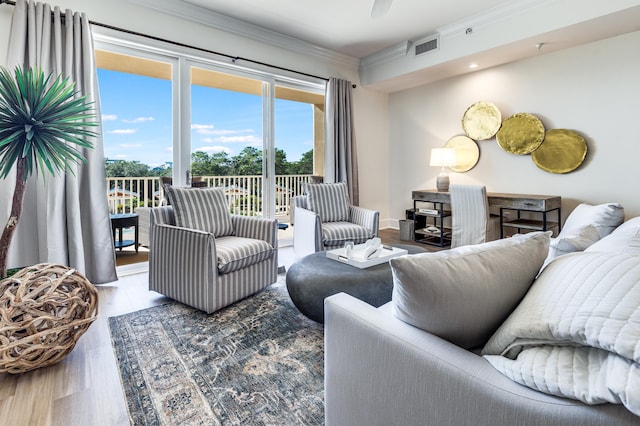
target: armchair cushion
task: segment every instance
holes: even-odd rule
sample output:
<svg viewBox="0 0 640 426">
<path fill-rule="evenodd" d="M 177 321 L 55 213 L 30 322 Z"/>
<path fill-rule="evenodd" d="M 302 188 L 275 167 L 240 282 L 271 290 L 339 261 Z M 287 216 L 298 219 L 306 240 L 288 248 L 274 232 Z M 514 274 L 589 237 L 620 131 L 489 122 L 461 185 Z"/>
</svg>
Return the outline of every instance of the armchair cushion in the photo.
<svg viewBox="0 0 640 426">
<path fill-rule="evenodd" d="M 227 201 L 223 188 L 201 188 L 197 189 L 187 188 L 180 188 L 168 185 L 164 186 L 165 193 L 174 209 L 175 215 L 176 225 L 181 227 L 200 230 L 211 233 L 216 237 L 228 236 L 234 234 L 234 230 L 232 224 Z"/>
<path fill-rule="evenodd" d="M 265 260 L 274 255 L 275 249 L 266 241 L 248 238 L 230 236 L 226 236 L 215 239 L 218 270 L 221 273 L 228 273 L 245 268 L 251 265 Z"/>
<path fill-rule="evenodd" d="M 305 188 L 307 195 L 308 206 L 310 210 L 316 213 L 320 216 L 321 222 L 328 222 L 349 221 L 349 208 L 350 204 L 347 186 L 345 182 L 337 183 L 306 184 Z"/>
<path fill-rule="evenodd" d="M 327 222 L 322 225 L 322 242 L 325 247 L 342 247 L 346 241 L 352 241 L 356 244 L 360 244 L 375 236 L 366 228 L 362 226 L 348 222 Z"/>
</svg>

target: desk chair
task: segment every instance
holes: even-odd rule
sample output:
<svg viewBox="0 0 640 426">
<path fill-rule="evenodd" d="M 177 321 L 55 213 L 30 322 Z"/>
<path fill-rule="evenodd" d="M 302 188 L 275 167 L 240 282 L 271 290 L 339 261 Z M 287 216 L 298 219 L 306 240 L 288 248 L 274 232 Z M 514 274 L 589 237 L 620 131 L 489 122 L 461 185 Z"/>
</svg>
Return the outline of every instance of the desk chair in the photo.
<svg viewBox="0 0 640 426">
<path fill-rule="evenodd" d="M 452 219 L 452 233 L 451 248 L 467 245 L 478 244 L 497 239 L 499 232 L 499 217 L 491 217 L 489 209 L 485 186 L 477 185 L 454 185 L 450 185 L 450 199 Z"/>
</svg>

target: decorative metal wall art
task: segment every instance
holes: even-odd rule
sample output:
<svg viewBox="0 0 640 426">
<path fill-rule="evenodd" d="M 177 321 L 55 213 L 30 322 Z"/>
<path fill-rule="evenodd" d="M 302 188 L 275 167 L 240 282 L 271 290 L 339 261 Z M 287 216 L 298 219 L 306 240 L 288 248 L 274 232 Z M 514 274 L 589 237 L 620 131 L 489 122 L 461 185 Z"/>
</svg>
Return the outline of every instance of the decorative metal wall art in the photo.
<svg viewBox="0 0 640 426">
<path fill-rule="evenodd" d="M 477 163 L 479 159 L 479 148 L 476 142 L 467 136 L 459 135 L 460 136 L 455 136 L 448 140 L 444 147 L 449 148 L 453 148 L 456 153 L 456 165 L 448 167 L 449 169 L 455 172 L 465 172 L 471 170 Z"/>
<path fill-rule="evenodd" d="M 554 129 L 546 131 L 542 122 L 535 115 L 528 113 L 518 113 L 514 114 L 503 121 L 499 109 L 490 102 L 483 101 L 472 104 L 464 113 L 462 119 L 462 128 L 467 136 L 453 136 L 444 146 L 448 148 L 454 148 L 456 152 L 456 165 L 448 168 L 455 172 L 465 172 L 471 170 L 477 163 L 479 159 L 479 148 L 476 141 L 489 139 L 495 136 L 498 144 L 504 151 L 514 154 L 522 155 L 531 154 L 532 159 L 536 166 L 545 171 L 551 173 L 561 174 L 570 172 L 576 169 L 584 162 L 587 152 L 587 144 L 584 138 L 574 131 L 565 129 Z"/>
<path fill-rule="evenodd" d="M 529 154 L 536 150 L 543 142 L 545 135 L 545 129 L 543 123 L 534 115 L 527 113 L 517 113 L 504 120 L 500 129 L 496 135 L 497 142 L 503 150 L 515 154 Z"/>
<path fill-rule="evenodd" d="M 492 138 L 500 128 L 502 121 L 501 113 L 495 105 L 489 102 L 477 102 L 468 108 L 463 115 L 462 120 L 462 127 L 466 135 L 475 140 L 484 140 Z"/>
<path fill-rule="evenodd" d="M 539 168 L 550 173 L 554 173 L 561 174 L 571 172 L 580 166 L 586 157 L 587 149 L 587 145 L 585 139 L 574 131 L 563 129 L 553 129 L 546 132 L 543 143 L 532 153 L 532 160 Z"/>
</svg>

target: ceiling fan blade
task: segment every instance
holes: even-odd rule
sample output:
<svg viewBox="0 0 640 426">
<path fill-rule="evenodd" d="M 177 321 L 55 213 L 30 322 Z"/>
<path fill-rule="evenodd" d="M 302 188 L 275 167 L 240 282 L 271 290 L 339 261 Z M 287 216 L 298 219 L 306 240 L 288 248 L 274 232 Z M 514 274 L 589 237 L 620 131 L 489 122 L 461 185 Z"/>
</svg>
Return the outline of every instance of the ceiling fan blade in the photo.
<svg viewBox="0 0 640 426">
<path fill-rule="evenodd" d="M 392 0 L 373 0 L 371 11 L 371 18 L 379 18 L 385 15 L 389 10 L 392 4 Z"/>
</svg>

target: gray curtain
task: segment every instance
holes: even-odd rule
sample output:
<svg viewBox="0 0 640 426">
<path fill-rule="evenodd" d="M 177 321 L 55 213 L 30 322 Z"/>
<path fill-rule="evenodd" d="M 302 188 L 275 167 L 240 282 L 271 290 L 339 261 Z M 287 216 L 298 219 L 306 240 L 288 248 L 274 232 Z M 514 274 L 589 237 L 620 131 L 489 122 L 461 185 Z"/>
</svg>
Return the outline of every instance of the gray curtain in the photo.
<svg viewBox="0 0 640 426">
<path fill-rule="evenodd" d="M 325 104 L 325 160 L 324 181 L 329 183 L 336 182 L 347 182 L 350 198 L 353 205 L 359 205 L 359 191 L 357 154 L 353 116 L 352 87 L 351 82 L 335 78 L 330 78 L 326 87 Z"/>
<path fill-rule="evenodd" d="M 75 166 L 75 172 L 53 177 L 40 172 L 38 176 L 32 176 L 27 183 L 23 213 L 13 238 L 9 255 L 9 266 L 18 267 L 40 262 L 53 262 L 73 267 L 84 274 L 92 283 L 103 283 L 117 280 L 114 251 L 106 193 L 103 141 L 101 136 L 93 140 L 94 146 L 93 150 L 85 149 L 82 153 L 88 162 Z M 96 117 L 100 119 L 100 109 L 93 43 L 90 25 L 86 15 L 66 10 L 63 14 L 57 6 L 52 10 L 50 5 L 22 0 L 17 0 L 12 19 L 7 64 L 9 71 L 18 65 L 41 68 L 46 74 L 52 72 L 68 77 L 75 82 L 77 90 L 94 104 Z M 4 205 L 10 205 L 15 174 L 2 183 L 0 199 Z M 0 223 L 5 223 L 8 216 L 8 208 L 0 210 Z"/>
</svg>

